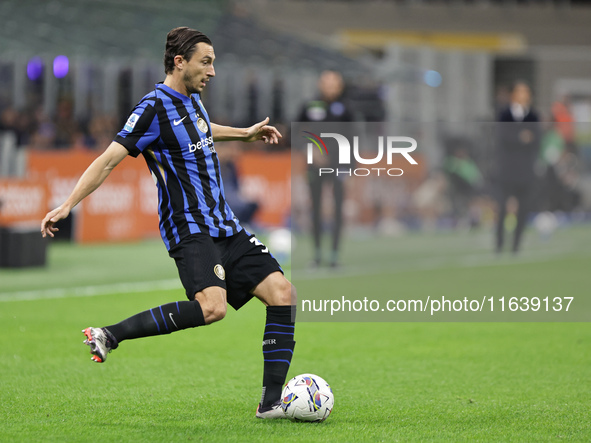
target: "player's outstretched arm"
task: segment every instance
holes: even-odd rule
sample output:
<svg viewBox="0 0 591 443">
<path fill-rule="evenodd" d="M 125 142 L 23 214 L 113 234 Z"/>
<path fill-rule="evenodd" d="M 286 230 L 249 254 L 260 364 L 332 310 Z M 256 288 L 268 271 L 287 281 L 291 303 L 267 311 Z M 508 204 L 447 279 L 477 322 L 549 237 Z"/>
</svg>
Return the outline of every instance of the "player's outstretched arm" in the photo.
<svg viewBox="0 0 591 443">
<path fill-rule="evenodd" d="M 67 218 L 71 210 L 82 200 L 100 186 L 113 169 L 118 164 L 128 155 L 129 151 L 123 146 L 116 142 L 112 142 L 104 153 L 99 156 L 85 171 L 77 183 L 74 189 L 68 198 L 62 205 L 48 213 L 43 220 L 41 226 L 41 232 L 43 237 L 49 236 L 54 237 L 54 232 L 59 230 L 54 226 L 57 221 Z"/>
<path fill-rule="evenodd" d="M 275 127 L 267 125 L 269 121 L 269 116 L 266 119 L 248 128 L 237 128 L 219 125 L 211 123 L 212 134 L 214 141 L 228 141 L 235 140 L 249 142 L 260 140 L 262 140 L 266 143 L 277 144 L 282 135 L 280 133 Z"/>
</svg>

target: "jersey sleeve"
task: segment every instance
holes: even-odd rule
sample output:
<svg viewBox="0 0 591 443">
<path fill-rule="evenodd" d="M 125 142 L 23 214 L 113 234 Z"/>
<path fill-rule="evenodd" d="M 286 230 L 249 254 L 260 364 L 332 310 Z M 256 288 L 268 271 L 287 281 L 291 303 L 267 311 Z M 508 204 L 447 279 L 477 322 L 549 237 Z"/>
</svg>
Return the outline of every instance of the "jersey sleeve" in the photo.
<svg viewBox="0 0 591 443">
<path fill-rule="evenodd" d="M 160 130 L 156 110 L 149 101 L 145 101 L 138 104 L 130 114 L 126 123 L 123 128 L 117 135 L 114 140 L 124 146 L 129 152 L 130 156 L 136 157 L 155 141 L 160 137 Z"/>
</svg>

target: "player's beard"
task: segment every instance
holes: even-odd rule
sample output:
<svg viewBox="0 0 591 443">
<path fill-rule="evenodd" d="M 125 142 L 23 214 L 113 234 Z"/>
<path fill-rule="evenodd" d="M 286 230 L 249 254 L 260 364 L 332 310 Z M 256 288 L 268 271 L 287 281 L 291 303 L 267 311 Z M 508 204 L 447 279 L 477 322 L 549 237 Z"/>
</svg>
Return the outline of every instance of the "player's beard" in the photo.
<svg viewBox="0 0 591 443">
<path fill-rule="evenodd" d="M 195 76 L 191 76 L 189 73 L 185 73 L 183 77 L 183 80 L 186 88 L 189 95 L 197 93 L 200 93 L 203 88 L 199 89 L 199 86 L 195 86 L 197 85 L 195 84 L 200 85 L 201 81 L 199 80 L 195 80 Z"/>
</svg>

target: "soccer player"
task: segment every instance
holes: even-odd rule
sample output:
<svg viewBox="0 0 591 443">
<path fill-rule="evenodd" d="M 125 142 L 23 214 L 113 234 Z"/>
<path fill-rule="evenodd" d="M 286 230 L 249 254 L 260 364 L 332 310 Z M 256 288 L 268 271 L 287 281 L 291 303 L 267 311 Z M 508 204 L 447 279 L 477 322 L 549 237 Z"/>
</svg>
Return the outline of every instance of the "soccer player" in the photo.
<svg viewBox="0 0 591 443">
<path fill-rule="evenodd" d="M 185 27 L 179 27 L 168 32 L 164 60 L 166 78 L 139 102 L 130 115 L 125 125 L 106 150 L 84 172 L 71 194 L 63 204 L 46 215 L 41 224 L 42 235 L 53 237 L 58 221 L 66 218 L 77 204 L 99 187 L 113 169 L 128 155 L 135 157 L 142 154 L 157 185 L 159 199 L 160 233 L 171 257 L 175 260 L 188 300 L 165 304 L 132 316 L 116 324 L 100 328 L 89 327 L 83 330 L 94 362 L 105 362 L 108 353 L 126 340 L 170 333 L 180 330 L 211 324 L 224 318 L 228 304 L 237 310 L 255 296 L 266 306 L 266 322 L 263 340 L 264 369 L 262 398 L 255 413 L 258 418 L 284 418 L 280 403 L 281 392 L 292 358 L 294 346 L 295 289 L 284 276 L 279 264 L 264 245 L 242 227 L 226 201 L 214 142 L 234 140 L 249 142 L 259 140 L 275 145 L 281 135 L 266 119 L 248 128 L 236 128 L 217 125 L 211 122 L 199 95 L 215 73 L 213 64 L 215 56 L 211 40 L 201 32 Z"/>
</svg>

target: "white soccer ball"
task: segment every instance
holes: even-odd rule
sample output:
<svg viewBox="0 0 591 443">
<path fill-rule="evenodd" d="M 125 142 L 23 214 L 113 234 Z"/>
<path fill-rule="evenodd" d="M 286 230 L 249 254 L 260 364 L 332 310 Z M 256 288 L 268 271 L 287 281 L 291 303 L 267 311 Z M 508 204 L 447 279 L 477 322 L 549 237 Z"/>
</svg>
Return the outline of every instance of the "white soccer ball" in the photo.
<svg viewBox="0 0 591 443">
<path fill-rule="evenodd" d="M 282 253 L 288 254 L 291 253 L 292 243 L 291 233 L 290 230 L 284 228 L 280 228 L 274 230 L 270 232 L 268 242 L 269 246 L 273 252 Z"/>
<path fill-rule="evenodd" d="M 555 214 L 549 211 L 545 211 L 547 212 L 542 212 L 537 215 L 536 216 L 533 221 L 534 227 L 543 238 L 549 238 L 557 229 L 559 225 L 559 221 Z"/>
<path fill-rule="evenodd" d="M 267 242 L 271 252 L 280 263 L 281 264 L 287 264 L 291 258 L 292 246 L 292 238 L 290 230 L 283 228 L 279 228 L 270 232 Z"/>
<path fill-rule="evenodd" d="M 330 414 L 334 405 L 334 396 L 331 387 L 325 380 L 318 376 L 313 374 L 301 374 L 291 379 L 283 389 L 281 406 L 287 417 L 293 420 L 299 421 L 320 422 L 325 420 Z"/>
</svg>

